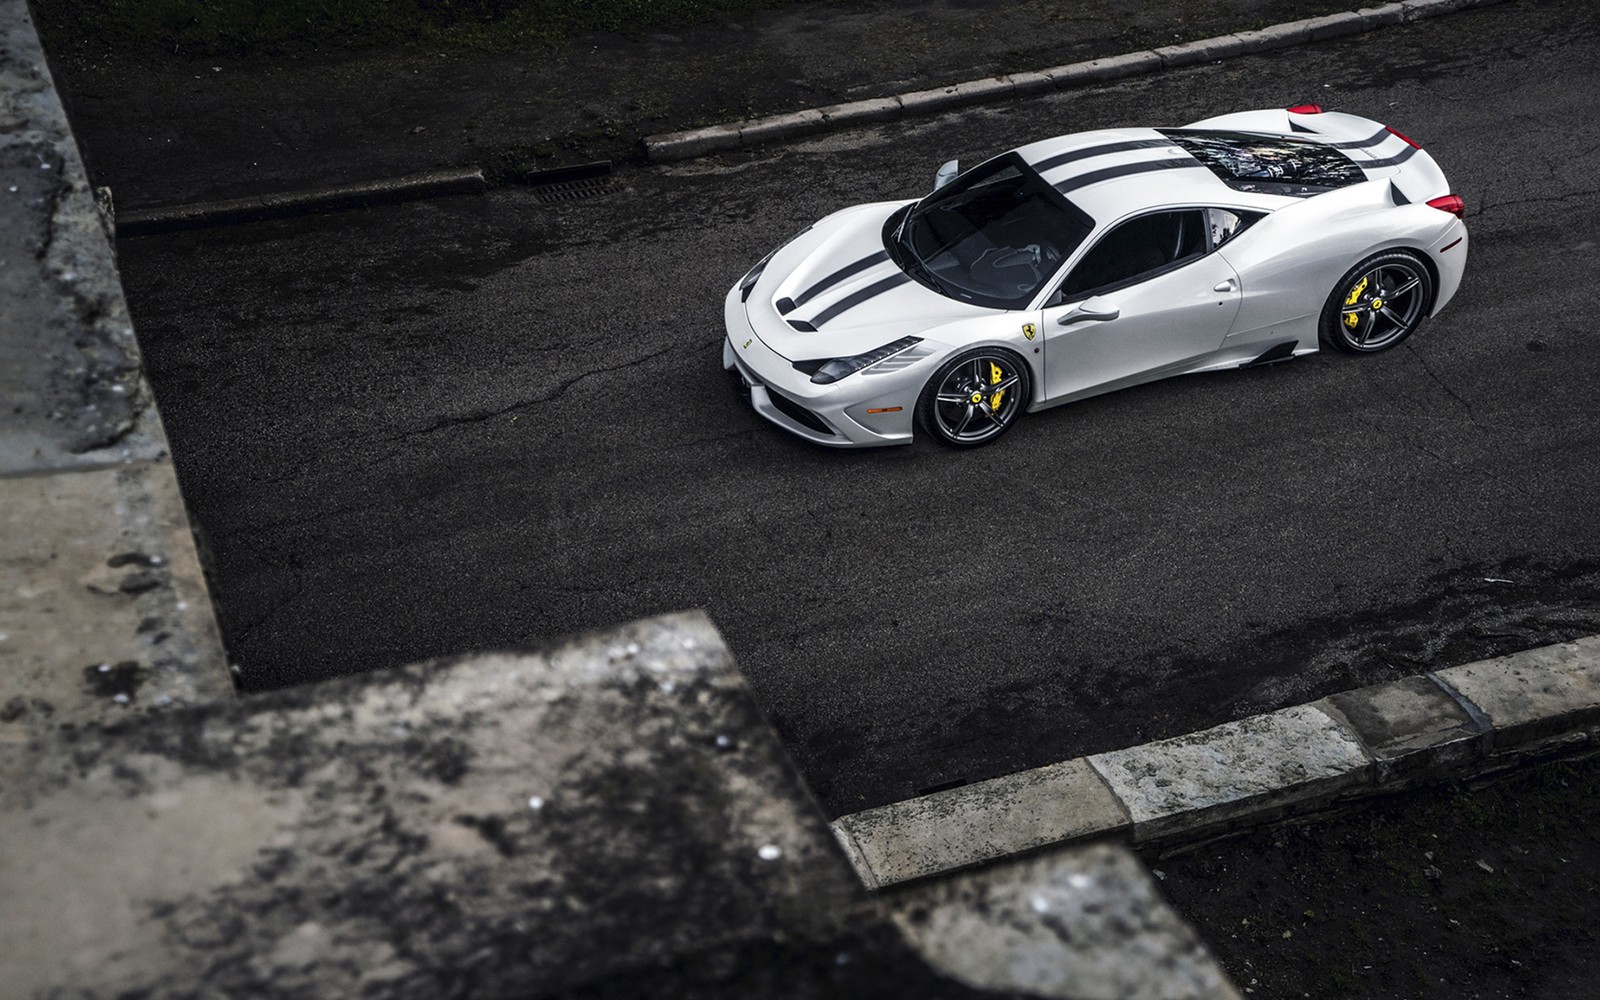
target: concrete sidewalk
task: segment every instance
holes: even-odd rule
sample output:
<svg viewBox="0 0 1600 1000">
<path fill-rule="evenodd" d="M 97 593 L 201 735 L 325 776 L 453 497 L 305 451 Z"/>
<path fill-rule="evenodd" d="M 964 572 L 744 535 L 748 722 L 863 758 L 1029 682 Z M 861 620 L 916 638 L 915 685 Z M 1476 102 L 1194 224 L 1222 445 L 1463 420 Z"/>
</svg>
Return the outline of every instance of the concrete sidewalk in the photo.
<svg viewBox="0 0 1600 1000">
<path fill-rule="evenodd" d="M 1061 7 L 1022 0 L 938 1 L 883 9 L 861 2 L 787 5 L 743 22 L 700 25 L 673 33 L 583 36 L 554 49 L 428 52 L 413 49 L 340 55 L 314 51 L 250 58 L 165 58 L 148 65 L 116 56 L 110 40 L 86 38 L 56 5 L 39 4 L 39 26 L 95 185 L 113 188 L 119 208 L 133 209 L 340 185 L 478 163 L 498 176 L 590 160 L 639 158 L 646 135 L 952 85 L 986 77 L 1151 49 L 1351 9 L 1348 2 L 1228 0 L 1198 8 L 1173 0 L 1127 8 L 1100 2 Z"/>
</svg>

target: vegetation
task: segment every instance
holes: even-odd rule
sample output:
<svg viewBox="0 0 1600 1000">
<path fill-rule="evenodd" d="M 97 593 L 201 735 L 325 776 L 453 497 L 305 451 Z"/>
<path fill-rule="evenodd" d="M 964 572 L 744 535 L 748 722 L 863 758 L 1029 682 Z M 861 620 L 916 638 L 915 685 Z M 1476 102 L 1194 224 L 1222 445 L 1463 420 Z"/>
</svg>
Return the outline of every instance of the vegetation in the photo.
<svg viewBox="0 0 1600 1000">
<path fill-rule="evenodd" d="M 490 46 L 530 41 L 551 42 L 585 30 L 635 31 L 676 26 L 778 6 L 793 0 L 34 0 L 37 14 L 56 28 L 69 28 L 81 43 L 96 38 L 119 48 L 195 57 L 324 49 L 344 50 L 404 44 Z"/>
</svg>

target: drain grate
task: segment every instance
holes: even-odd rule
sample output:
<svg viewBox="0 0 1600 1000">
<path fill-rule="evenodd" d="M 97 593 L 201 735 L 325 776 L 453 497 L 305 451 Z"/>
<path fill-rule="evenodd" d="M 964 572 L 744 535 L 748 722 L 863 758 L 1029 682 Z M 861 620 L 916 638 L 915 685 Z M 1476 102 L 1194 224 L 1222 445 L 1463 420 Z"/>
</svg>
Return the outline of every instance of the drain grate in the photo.
<svg viewBox="0 0 1600 1000">
<path fill-rule="evenodd" d="M 616 191 L 616 183 L 613 178 L 606 176 L 541 185 L 533 189 L 537 198 L 541 203 L 553 203 L 566 202 L 596 197 Z"/>
</svg>

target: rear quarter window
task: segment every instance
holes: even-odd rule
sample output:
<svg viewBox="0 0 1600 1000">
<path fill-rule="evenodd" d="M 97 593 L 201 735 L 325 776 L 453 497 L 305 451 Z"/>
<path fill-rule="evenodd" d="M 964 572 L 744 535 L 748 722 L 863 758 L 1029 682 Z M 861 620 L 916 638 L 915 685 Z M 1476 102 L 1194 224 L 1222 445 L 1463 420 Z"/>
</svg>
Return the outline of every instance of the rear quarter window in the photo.
<svg viewBox="0 0 1600 1000">
<path fill-rule="evenodd" d="M 1212 208 L 1207 210 L 1208 223 L 1210 228 L 1211 245 L 1213 249 L 1221 247 L 1264 216 L 1263 213 L 1228 209 Z"/>
</svg>

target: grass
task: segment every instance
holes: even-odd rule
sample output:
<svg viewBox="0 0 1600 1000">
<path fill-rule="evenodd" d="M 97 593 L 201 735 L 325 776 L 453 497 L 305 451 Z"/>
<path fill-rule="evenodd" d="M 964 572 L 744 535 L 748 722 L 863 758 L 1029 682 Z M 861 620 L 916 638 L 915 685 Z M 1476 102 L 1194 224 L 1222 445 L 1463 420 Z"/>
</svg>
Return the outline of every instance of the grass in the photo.
<svg viewBox="0 0 1600 1000">
<path fill-rule="evenodd" d="M 72 37 L 88 46 L 96 39 L 119 52 L 197 57 L 220 55 L 279 54 L 310 50 L 353 50 L 392 45 L 495 46 L 528 42 L 552 43 L 575 33 L 594 30 L 632 32 L 680 26 L 782 6 L 795 0 L 37 0 L 36 11 L 41 20 L 72 28 Z"/>
</svg>

